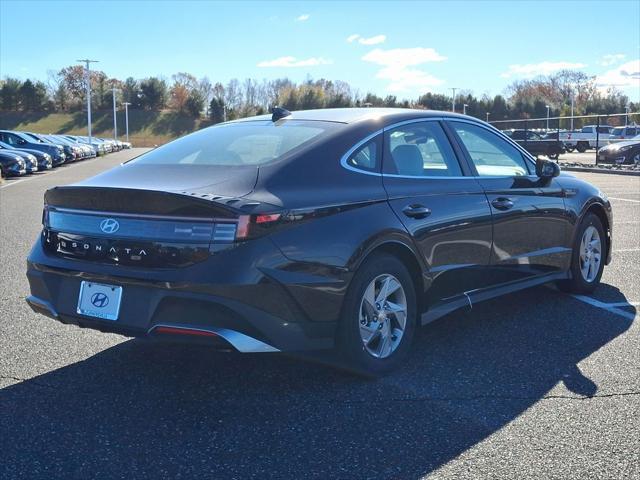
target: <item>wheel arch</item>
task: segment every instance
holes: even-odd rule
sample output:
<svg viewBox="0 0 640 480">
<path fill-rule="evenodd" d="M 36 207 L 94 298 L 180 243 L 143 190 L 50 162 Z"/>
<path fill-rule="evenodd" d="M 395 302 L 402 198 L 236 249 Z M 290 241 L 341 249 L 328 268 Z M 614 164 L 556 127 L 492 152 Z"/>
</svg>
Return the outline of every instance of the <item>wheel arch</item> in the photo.
<svg viewBox="0 0 640 480">
<path fill-rule="evenodd" d="M 610 221 L 605 209 L 604 205 L 598 202 L 593 202 L 587 206 L 581 215 L 577 225 L 580 225 L 587 214 L 592 213 L 598 217 L 605 231 L 606 238 L 605 245 L 606 251 L 604 257 L 606 259 L 605 264 L 608 264 L 610 259 L 610 252 L 612 236 L 611 226 Z"/>
<path fill-rule="evenodd" d="M 426 269 L 418 254 L 414 248 L 401 239 L 394 238 L 382 241 L 367 249 L 359 259 L 356 265 L 354 265 L 354 272 L 365 261 L 372 256 L 378 254 L 386 254 L 397 258 L 405 265 L 413 281 L 416 293 L 418 312 L 419 314 L 425 311 L 425 293 L 427 286 L 425 279 L 425 273 Z"/>
</svg>

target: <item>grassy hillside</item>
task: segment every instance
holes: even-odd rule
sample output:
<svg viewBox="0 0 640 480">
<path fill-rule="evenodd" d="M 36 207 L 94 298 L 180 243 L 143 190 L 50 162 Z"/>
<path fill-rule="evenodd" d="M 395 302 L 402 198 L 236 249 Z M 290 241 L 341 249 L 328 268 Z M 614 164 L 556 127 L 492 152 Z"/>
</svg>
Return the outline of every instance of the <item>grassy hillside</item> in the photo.
<svg viewBox="0 0 640 480">
<path fill-rule="evenodd" d="M 158 145 L 208 125 L 207 121 L 169 111 L 151 111 L 129 110 L 129 139 L 134 145 L 140 147 Z M 66 113 L 26 112 L 0 112 L 0 129 L 22 130 L 43 133 L 63 133 L 87 135 L 87 118 L 85 112 Z M 113 138 L 113 110 L 92 111 L 92 135 Z M 125 111 L 117 112 L 118 139 L 125 140 Z"/>
</svg>

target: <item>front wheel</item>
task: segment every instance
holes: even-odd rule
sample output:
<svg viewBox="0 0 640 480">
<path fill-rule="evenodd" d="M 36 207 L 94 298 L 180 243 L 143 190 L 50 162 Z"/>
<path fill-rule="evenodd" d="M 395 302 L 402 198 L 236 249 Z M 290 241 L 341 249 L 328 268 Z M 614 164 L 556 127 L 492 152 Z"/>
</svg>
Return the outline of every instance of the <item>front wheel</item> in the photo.
<svg viewBox="0 0 640 480">
<path fill-rule="evenodd" d="M 405 265 L 395 257 L 384 254 L 373 256 L 366 260 L 355 274 L 345 300 L 338 337 L 338 344 L 342 356 L 350 366 L 369 375 L 378 376 L 388 373 L 397 367 L 407 354 L 414 335 L 416 323 L 416 293 L 412 279 Z"/>
<path fill-rule="evenodd" d="M 599 284 L 603 272 L 606 253 L 606 236 L 600 219 L 594 213 L 588 213 L 580 224 L 574 245 L 570 270 L 571 279 L 561 281 L 557 283 L 561 290 L 573 293 L 592 293 Z"/>
</svg>

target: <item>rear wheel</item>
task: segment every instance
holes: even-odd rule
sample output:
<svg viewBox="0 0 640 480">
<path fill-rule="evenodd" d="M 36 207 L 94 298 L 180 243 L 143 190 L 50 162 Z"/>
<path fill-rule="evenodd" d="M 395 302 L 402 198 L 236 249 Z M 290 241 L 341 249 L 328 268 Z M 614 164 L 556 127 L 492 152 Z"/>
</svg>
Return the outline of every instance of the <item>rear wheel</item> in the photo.
<svg viewBox="0 0 640 480">
<path fill-rule="evenodd" d="M 346 297 L 339 332 L 338 344 L 343 358 L 355 369 L 367 374 L 376 376 L 385 374 L 396 368 L 407 354 L 415 331 L 416 319 L 416 293 L 410 274 L 402 262 L 395 257 L 384 254 L 368 258 L 356 273 Z"/>
<path fill-rule="evenodd" d="M 606 247 L 606 239 L 604 230 L 600 220 L 594 213 L 588 213 L 581 222 L 573 251 L 570 271 L 572 278 L 558 283 L 559 288 L 565 291 L 575 293 L 592 293 L 599 284 L 604 266 Z"/>
<path fill-rule="evenodd" d="M 588 149 L 588 143 L 582 142 L 578 142 L 576 148 L 578 152 L 583 153 Z"/>
</svg>

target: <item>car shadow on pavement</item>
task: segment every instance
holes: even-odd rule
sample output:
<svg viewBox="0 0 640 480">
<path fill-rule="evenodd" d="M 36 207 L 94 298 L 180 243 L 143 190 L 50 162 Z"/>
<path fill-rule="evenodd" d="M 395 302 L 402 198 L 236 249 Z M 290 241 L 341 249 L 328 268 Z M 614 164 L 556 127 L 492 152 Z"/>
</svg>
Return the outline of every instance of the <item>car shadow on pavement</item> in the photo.
<svg viewBox="0 0 640 480">
<path fill-rule="evenodd" d="M 428 474 L 502 428 L 544 397 L 560 382 L 568 389 L 562 396 L 597 396 L 599 386 L 581 373 L 577 364 L 628 329 L 633 320 L 593 307 L 551 289 L 537 288 L 475 306 L 471 312 L 458 312 L 418 331 L 407 365 L 387 378 L 368 380 L 317 364 L 277 354 L 242 355 L 213 352 L 198 346 L 156 344 L 134 340 L 125 341 L 81 361 L 0 390 L 0 478 L 196 478 L 414 478 Z"/>
</svg>

